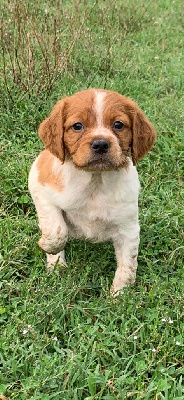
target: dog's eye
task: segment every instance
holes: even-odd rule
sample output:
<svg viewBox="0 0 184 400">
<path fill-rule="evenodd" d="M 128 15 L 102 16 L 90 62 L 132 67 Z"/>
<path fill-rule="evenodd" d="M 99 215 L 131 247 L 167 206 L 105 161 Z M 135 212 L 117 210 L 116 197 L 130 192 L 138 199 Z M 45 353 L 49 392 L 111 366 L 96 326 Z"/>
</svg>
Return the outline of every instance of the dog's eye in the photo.
<svg viewBox="0 0 184 400">
<path fill-rule="evenodd" d="M 122 130 L 124 127 L 124 125 L 122 121 L 115 121 L 113 124 L 113 128 L 117 130 Z"/>
<path fill-rule="evenodd" d="M 84 128 L 83 124 L 79 122 L 77 122 L 72 125 L 72 129 L 77 132 L 82 131 Z"/>
</svg>

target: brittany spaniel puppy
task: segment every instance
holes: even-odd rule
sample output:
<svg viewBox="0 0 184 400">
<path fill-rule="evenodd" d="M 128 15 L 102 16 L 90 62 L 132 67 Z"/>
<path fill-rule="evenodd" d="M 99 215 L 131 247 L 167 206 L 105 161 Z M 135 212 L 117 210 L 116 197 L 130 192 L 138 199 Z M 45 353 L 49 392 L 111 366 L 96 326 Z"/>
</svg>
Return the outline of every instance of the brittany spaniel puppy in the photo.
<svg viewBox="0 0 184 400">
<path fill-rule="evenodd" d="M 135 165 L 151 148 L 156 136 L 154 129 L 141 110 L 135 102 L 115 92 L 98 89 L 87 89 L 57 102 L 49 117 L 42 122 L 39 128 L 39 135 L 45 145 L 45 149 L 38 157 L 33 164 L 29 176 L 29 189 L 36 207 L 42 236 L 39 241 L 39 245 L 47 254 L 47 269 L 54 269 L 55 264 L 66 265 L 64 249 L 68 236 L 87 239 L 93 242 L 112 241 L 114 246 L 117 262 L 117 268 L 112 286 L 112 291 L 115 295 L 125 286 L 135 281 L 139 240 L 138 202 L 139 184 L 138 174 Z"/>
</svg>

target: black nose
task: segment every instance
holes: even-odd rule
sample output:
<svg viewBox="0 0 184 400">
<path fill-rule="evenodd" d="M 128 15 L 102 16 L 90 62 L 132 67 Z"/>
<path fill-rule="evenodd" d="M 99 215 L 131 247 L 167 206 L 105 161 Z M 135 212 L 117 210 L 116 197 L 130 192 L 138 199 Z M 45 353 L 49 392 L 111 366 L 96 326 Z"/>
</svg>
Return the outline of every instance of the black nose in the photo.
<svg viewBox="0 0 184 400">
<path fill-rule="evenodd" d="M 94 140 L 91 144 L 91 148 L 95 151 L 93 152 L 100 154 L 107 153 L 110 146 L 109 142 L 105 139 L 98 139 Z"/>
</svg>

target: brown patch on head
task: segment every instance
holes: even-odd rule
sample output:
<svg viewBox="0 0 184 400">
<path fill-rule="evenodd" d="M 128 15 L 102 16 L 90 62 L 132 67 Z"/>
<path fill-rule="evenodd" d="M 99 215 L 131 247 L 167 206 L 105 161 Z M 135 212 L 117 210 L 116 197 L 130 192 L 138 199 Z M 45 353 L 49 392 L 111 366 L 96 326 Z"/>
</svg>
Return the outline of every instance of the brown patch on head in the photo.
<svg viewBox="0 0 184 400">
<path fill-rule="evenodd" d="M 54 156 L 47 150 L 44 150 L 40 155 L 37 162 L 38 178 L 38 182 L 45 186 L 46 185 L 48 185 L 57 191 L 62 191 L 64 188 L 64 183 L 62 179 L 62 177 L 61 168 L 55 168 L 55 171 L 54 168 L 54 163 L 56 160 Z"/>
<path fill-rule="evenodd" d="M 78 92 L 71 96 L 66 99 L 65 106 L 65 125 L 64 123 L 65 129 L 66 129 L 70 128 L 74 123 L 79 121 L 85 125 L 83 126 L 94 126 L 96 122 L 96 117 L 95 112 L 93 108 L 95 99 L 95 89 L 89 89 L 79 92 Z"/>
</svg>

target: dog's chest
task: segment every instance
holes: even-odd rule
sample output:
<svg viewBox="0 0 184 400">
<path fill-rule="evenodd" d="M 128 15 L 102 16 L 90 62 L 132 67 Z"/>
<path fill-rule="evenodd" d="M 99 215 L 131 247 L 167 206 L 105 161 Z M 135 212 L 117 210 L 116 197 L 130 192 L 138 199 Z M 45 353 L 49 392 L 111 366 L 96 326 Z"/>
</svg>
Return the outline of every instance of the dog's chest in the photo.
<svg viewBox="0 0 184 400">
<path fill-rule="evenodd" d="M 112 209 L 114 209 L 113 202 L 113 194 L 109 191 L 103 186 L 100 178 L 97 175 L 87 186 L 78 191 L 77 196 L 73 195 L 74 201 L 71 205 L 64 210 L 65 219 L 69 228 L 69 232 L 71 236 L 78 237 L 84 237 L 91 240 L 96 241 L 102 241 L 108 238 L 110 234 L 109 231 L 113 229 L 112 216 Z"/>
<path fill-rule="evenodd" d="M 65 189 L 61 192 L 57 194 L 52 192 L 52 202 L 62 210 L 64 218 L 69 230 L 70 235 L 77 238 L 85 238 L 94 241 L 103 241 L 111 239 L 115 235 L 117 235 L 119 227 L 127 224 L 129 220 L 137 216 L 138 181 L 136 173 L 134 182 L 130 184 L 131 180 L 127 179 L 129 174 L 123 170 L 118 172 L 111 172 L 103 174 L 89 174 L 79 171 L 75 171 L 75 175 L 71 173 L 68 180 L 66 174 L 66 182 Z M 135 170 L 131 171 L 135 174 Z"/>
</svg>

